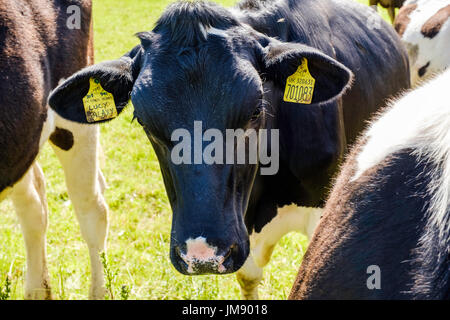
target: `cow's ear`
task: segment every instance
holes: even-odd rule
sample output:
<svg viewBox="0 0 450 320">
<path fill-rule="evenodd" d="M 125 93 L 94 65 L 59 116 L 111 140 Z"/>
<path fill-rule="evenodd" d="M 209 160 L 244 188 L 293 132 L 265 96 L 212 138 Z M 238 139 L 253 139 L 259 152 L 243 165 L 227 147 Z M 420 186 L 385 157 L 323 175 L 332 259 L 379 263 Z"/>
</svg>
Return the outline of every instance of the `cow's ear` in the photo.
<svg viewBox="0 0 450 320">
<path fill-rule="evenodd" d="M 262 50 L 261 59 L 262 76 L 267 80 L 273 81 L 275 85 L 283 90 L 284 96 L 283 100 L 287 102 L 307 104 L 323 103 L 330 102 L 340 96 L 350 87 L 353 77 L 352 72 L 342 64 L 330 57 L 311 47 L 299 44 L 276 42 L 271 43 Z"/>
<path fill-rule="evenodd" d="M 49 96 L 49 104 L 52 109 L 63 118 L 80 123 L 98 123 L 108 121 L 118 116 L 128 104 L 135 80 L 139 74 L 140 64 L 140 46 L 137 46 L 131 51 L 119 59 L 100 63 L 92 66 L 87 67 L 76 73 L 61 83 Z"/>
</svg>

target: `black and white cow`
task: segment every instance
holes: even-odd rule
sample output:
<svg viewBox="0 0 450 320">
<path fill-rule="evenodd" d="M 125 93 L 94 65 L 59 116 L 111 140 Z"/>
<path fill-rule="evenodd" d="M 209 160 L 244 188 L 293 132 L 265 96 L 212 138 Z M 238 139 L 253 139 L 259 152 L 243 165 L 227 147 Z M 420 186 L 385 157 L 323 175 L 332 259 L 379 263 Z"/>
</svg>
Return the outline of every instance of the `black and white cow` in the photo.
<svg viewBox="0 0 450 320">
<path fill-rule="evenodd" d="M 408 51 L 410 60 L 411 78 L 411 82 L 414 86 L 438 73 L 443 71 L 450 66 L 450 0 L 408 0 L 399 12 L 394 24 L 395 28 L 401 37 Z"/>
<path fill-rule="evenodd" d="M 87 68 L 69 78 L 51 94 L 49 104 L 61 117 L 82 123 L 92 122 L 91 111 L 99 117 L 111 118 L 121 112 L 131 98 L 135 116 L 143 127 L 157 154 L 173 214 L 170 257 L 176 269 L 185 274 L 228 273 L 236 271 L 245 298 L 256 298 L 263 267 L 268 263 L 273 247 L 285 233 L 295 230 L 311 233 L 319 219 L 328 185 L 348 144 L 352 143 L 364 126 L 364 122 L 390 96 L 410 86 L 407 54 L 393 28 L 379 18 L 379 28 L 367 27 L 367 19 L 373 18 L 373 12 L 369 7 L 349 1 L 302 0 L 258 1 L 242 1 L 236 9 L 228 10 L 215 4 L 201 1 L 183 1 L 174 3 L 167 8 L 151 32 L 140 33 L 141 44 L 119 59 Z M 274 175 L 261 175 L 256 164 L 249 163 L 236 165 L 221 160 L 212 164 L 175 164 L 171 156 L 175 147 L 173 133 L 180 130 L 189 134 L 218 132 L 225 133 L 229 129 L 279 129 L 279 153 L 272 149 L 272 154 L 279 157 L 279 171 Z M 290 96 L 286 80 L 306 64 L 316 83 L 308 88 L 309 103 L 286 102 Z M 86 112 L 83 102 L 93 80 L 99 82 L 104 90 L 114 95 L 114 102 Z M 250 148 L 257 142 L 247 141 Z"/>
<path fill-rule="evenodd" d="M 46 261 L 47 204 L 46 200 L 44 176 L 36 158 L 43 144 L 49 139 L 64 169 L 69 196 L 74 206 L 83 236 L 89 247 L 92 269 L 92 284 L 90 298 L 104 298 L 103 273 L 99 252 L 105 250 L 107 227 L 107 206 L 103 198 L 105 183 L 98 166 L 97 154 L 98 142 L 98 126 L 85 126 L 65 120 L 48 108 L 47 100 L 51 90 L 57 86 L 59 81 L 93 62 L 93 36 L 91 20 L 91 0 L 0 0 L 0 200 L 9 195 L 13 202 L 24 235 L 27 255 L 27 268 L 25 288 L 25 297 L 29 299 L 51 298 L 51 293 Z"/>
<path fill-rule="evenodd" d="M 304 258 L 290 296 L 291 299 L 450 299 L 450 90 L 450 70 L 421 87 L 409 93 L 389 107 L 374 121 L 362 136 L 344 165 L 328 201 L 321 221 L 315 232 Z"/>
</svg>

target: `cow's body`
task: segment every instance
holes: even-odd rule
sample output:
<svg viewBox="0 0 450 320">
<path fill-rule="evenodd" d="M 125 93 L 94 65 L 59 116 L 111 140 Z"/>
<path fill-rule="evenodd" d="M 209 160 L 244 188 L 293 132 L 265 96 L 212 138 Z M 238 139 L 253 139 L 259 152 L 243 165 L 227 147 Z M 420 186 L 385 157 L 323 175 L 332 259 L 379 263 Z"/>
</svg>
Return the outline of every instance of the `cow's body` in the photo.
<svg viewBox="0 0 450 320">
<path fill-rule="evenodd" d="M 92 77 L 98 79 L 106 90 L 114 95 L 117 112 L 121 112 L 131 96 L 137 119 L 143 126 L 157 154 L 173 212 L 171 246 L 171 258 L 175 268 L 185 274 L 237 272 L 244 298 L 256 298 L 263 267 L 267 264 L 274 246 L 285 233 L 295 230 L 311 233 L 320 217 L 320 212 L 330 181 L 346 148 L 363 128 L 365 120 L 384 103 L 387 98 L 409 87 L 408 58 L 398 36 L 391 27 L 375 14 L 377 29 L 366 23 L 375 16 L 370 8 L 350 1 L 307 0 L 257 1 L 242 1 L 237 8 L 227 10 L 217 5 L 198 1 L 182 1 L 172 4 L 163 14 L 152 31 L 139 34 L 141 43 L 122 58 L 85 69 L 74 75 L 52 93 L 49 103 L 62 117 L 83 123 L 89 122 L 81 103 Z M 175 164 L 170 156 L 174 146 L 172 133 L 180 128 L 189 134 L 195 121 L 205 124 L 202 130 L 215 129 L 222 133 L 227 128 L 279 129 L 279 152 L 280 170 L 273 176 L 259 175 L 257 165 Z M 317 82 L 311 105 L 283 102 L 286 80 L 306 57 Z M 342 96 L 353 76 L 353 86 Z"/>
<path fill-rule="evenodd" d="M 450 72 L 448 71 L 415 91 L 409 93 L 382 113 L 380 117 L 372 123 L 368 131 L 364 134 L 344 165 L 325 208 L 324 214 L 305 256 L 291 294 L 290 299 L 450 299 L 450 291 L 450 101 L 448 86 L 450 79 Z"/>
<path fill-rule="evenodd" d="M 307 1 L 290 2 L 288 6 L 285 1 L 271 8 L 245 12 L 242 19 L 259 31 L 287 42 L 298 42 L 315 47 L 347 66 L 355 75 L 352 88 L 339 101 L 316 108 L 301 107 L 285 102 L 271 101 L 275 116 L 274 126 L 279 128 L 282 141 L 280 153 L 280 172 L 274 176 L 260 176 L 256 179 L 246 216 L 247 229 L 253 233 L 252 254 L 257 264 L 249 262 L 238 272 L 238 279 L 242 282 L 249 281 L 249 288 L 256 282 L 249 274 L 260 275 L 262 266 L 268 263 L 272 249 L 281 237 L 289 231 L 300 231 L 310 236 L 320 218 L 322 205 L 329 187 L 330 180 L 336 171 L 338 164 L 348 145 L 351 145 L 371 114 L 384 104 L 387 98 L 409 87 L 407 57 L 399 46 L 398 38 L 384 22 L 380 22 L 380 29 L 371 30 L 366 21 L 372 16 L 369 9 L 354 3 L 329 1 L 325 4 L 320 1 Z M 255 290 L 243 291 L 251 298 L 255 298 Z M 390 59 L 383 60 L 382 56 L 388 52 Z M 245 1 L 240 6 L 245 9 Z M 309 8 L 306 14 L 303 8 Z M 272 91 L 278 90 L 272 87 Z"/>
<path fill-rule="evenodd" d="M 27 252 L 27 274 L 25 298 L 49 298 L 51 295 L 45 255 L 45 234 L 47 223 L 47 207 L 43 172 L 35 160 L 41 147 L 49 138 L 65 172 L 67 187 L 81 226 L 83 235 L 87 241 L 91 253 L 93 285 L 91 289 L 91 297 L 98 298 L 103 296 L 103 284 L 101 263 L 97 254 L 105 248 L 107 206 L 103 199 L 104 180 L 98 167 L 97 155 L 98 131 L 97 127 L 84 127 L 61 118 L 48 108 L 47 101 L 50 91 L 57 86 L 59 81 L 89 64 L 93 63 L 93 38 L 91 18 L 91 0 L 30 1 L 2 0 L 0 4 L 0 192 L 1 198 L 11 195 L 24 235 Z M 80 29 L 69 29 L 67 22 L 70 16 L 79 11 L 81 20 Z M 68 8 L 76 5 L 75 11 Z"/>
<path fill-rule="evenodd" d="M 412 84 L 415 85 L 437 73 L 441 72 L 450 66 L 450 34 L 450 0 L 408 0 L 399 12 L 394 24 L 396 29 L 407 48 L 410 59 L 411 79 Z"/>
</svg>

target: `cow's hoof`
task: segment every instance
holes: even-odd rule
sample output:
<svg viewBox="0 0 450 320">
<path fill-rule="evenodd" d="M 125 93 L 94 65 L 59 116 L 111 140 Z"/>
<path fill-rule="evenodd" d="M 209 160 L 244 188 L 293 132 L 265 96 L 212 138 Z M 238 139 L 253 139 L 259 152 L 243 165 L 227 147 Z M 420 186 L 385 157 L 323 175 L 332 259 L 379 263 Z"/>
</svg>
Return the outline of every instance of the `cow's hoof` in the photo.
<svg viewBox="0 0 450 320">
<path fill-rule="evenodd" d="M 89 299 L 92 300 L 104 300 L 107 295 L 109 295 L 108 291 L 103 287 L 92 287 L 90 288 Z"/>
<path fill-rule="evenodd" d="M 248 292 L 243 292 L 245 291 L 241 290 L 242 299 L 245 300 L 259 300 L 258 290 L 256 288 L 255 290 Z"/>
<path fill-rule="evenodd" d="M 53 300 L 53 297 L 51 292 L 51 288 L 33 288 L 35 289 L 27 290 L 26 289 L 25 298 L 27 300 Z"/>
<path fill-rule="evenodd" d="M 246 278 L 241 274 L 236 274 L 238 275 L 237 279 L 239 283 L 241 291 L 241 295 L 243 300 L 259 300 L 258 291 L 258 287 L 260 283 L 261 279 L 261 278 L 254 279 L 250 279 Z"/>
</svg>

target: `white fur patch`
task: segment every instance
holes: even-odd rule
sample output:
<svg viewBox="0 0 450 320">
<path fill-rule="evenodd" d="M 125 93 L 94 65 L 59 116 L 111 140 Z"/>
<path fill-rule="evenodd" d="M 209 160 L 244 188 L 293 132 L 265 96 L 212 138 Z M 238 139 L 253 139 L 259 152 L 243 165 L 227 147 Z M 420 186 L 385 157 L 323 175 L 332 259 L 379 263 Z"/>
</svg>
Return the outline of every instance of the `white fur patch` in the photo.
<svg viewBox="0 0 450 320">
<path fill-rule="evenodd" d="M 207 34 L 211 34 L 219 36 L 224 38 L 228 38 L 228 34 L 223 30 L 215 28 L 209 28 L 207 32 L 209 33 Z"/>
<path fill-rule="evenodd" d="M 226 269 L 222 264 L 225 259 L 222 255 L 217 256 L 217 247 L 209 245 L 204 237 L 198 237 L 195 239 L 190 238 L 186 242 L 186 254 L 181 253 L 181 257 L 185 262 L 188 266 L 187 273 L 194 273 L 194 269 L 196 264 L 202 264 L 206 263 L 211 264 L 216 267 L 219 272 L 222 273 L 226 271 Z"/>
<path fill-rule="evenodd" d="M 223 30 L 208 26 L 202 25 L 204 24 L 199 23 L 199 27 L 205 39 L 207 39 L 210 34 L 218 36 L 225 38 L 229 38 L 228 37 L 227 33 Z"/>
<path fill-rule="evenodd" d="M 49 107 L 48 107 L 46 120 L 43 125 L 40 138 L 39 147 L 41 148 L 48 139 L 55 129 L 55 119 L 56 113 Z"/>
<path fill-rule="evenodd" d="M 431 192 L 433 196 L 430 211 L 436 222 L 442 221 L 450 205 L 450 69 L 439 76 L 427 83 L 422 87 L 410 92 L 393 104 L 389 110 L 376 121 L 372 123 L 369 129 L 365 134 L 367 141 L 357 158 L 357 169 L 352 181 L 356 180 L 366 171 L 379 163 L 388 156 L 403 149 L 410 148 L 414 149 L 416 155 L 425 161 L 431 161 L 440 167 L 440 171 L 432 174 L 433 180 Z"/>
<path fill-rule="evenodd" d="M 206 27 L 201 23 L 199 23 L 200 32 L 202 33 L 204 39 L 207 39 L 207 30 L 206 32 L 207 27 Z"/>
</svg>

